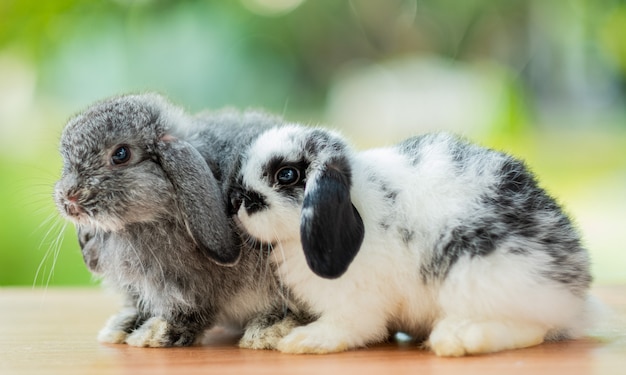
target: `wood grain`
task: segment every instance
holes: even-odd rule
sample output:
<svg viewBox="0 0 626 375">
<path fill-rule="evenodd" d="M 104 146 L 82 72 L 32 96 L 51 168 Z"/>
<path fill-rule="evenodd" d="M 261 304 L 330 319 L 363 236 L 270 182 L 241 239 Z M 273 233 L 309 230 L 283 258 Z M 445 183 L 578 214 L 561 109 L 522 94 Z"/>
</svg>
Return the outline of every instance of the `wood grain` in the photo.
<svg viewBox="0 0 626 375">
<path fill-rule="evenodd" d="M 450 374 L 620 374 L 626 370 L 626 286 L 596 287 L 593 293 L 616 313 L 612 319 L 605 318 L 593 337 L 572 341 L 545 344 L 531 348 L 488 355 L 460 358 L 440 358 L 411 344 L 401 343 L 389 343 L 365 349 L 330 355 L 287 355 L 276 352 L 238 349 L 235 345 L 237 337 L 219 329 L 210 332 L 205 345 L 196 347 L 159 349 L 135 348 L 124 345 L 106 345 L 96 342 L 95 336 L 107 317 L 116 311 L 119 303 L 117 298 L 98 289 L 0 289 L 0 374 L 129 374 L 133 375 L 148 374 L 306 374 L 427 374 L 433 373 Z"/>
</svg>

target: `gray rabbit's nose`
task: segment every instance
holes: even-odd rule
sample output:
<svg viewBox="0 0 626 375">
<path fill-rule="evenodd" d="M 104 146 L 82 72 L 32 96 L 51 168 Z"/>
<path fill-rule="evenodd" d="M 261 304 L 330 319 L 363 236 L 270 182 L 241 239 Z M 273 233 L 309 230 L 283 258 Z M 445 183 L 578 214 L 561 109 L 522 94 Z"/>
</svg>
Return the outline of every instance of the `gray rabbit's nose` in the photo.
<svg viewBox="0 0 626 375">
<path fill-rule="evenodd" d="M 78 194 L 69 194 L 68 196 L 67 194 L 64 204 L 64 208 L 65 210 L 68 215 L 73 217 L 77 217 L 81 215 L 85 212 L 81 206 L 78 201 L 79 197 Z"/>
</svg>

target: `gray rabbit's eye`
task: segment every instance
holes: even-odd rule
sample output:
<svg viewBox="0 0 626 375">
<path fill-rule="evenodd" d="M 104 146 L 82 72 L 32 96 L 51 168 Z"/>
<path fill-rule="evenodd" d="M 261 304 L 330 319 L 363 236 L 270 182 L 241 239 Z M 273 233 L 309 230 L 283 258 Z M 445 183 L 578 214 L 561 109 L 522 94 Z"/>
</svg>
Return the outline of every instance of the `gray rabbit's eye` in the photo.
<svg viewBox="0 0 626 375">
<path fill-rule="evenodd" d="M 118 147 L 113 153 L 111 157 L 111 163 L 115 165 L 120 165 L 126 163 L 130 160 L 131 154 L 130 148 L 127 146 L 123 145 L 123 146 Z"/>
<path fill-rule="evenodd" d="M 286 166 L 281 168 L 277 171 L 275 175 L 275 179 L 279 185 L 288 186 L 294 185 L 299 182 L 300 178 L 300 171 L 296 168 L 290 166 Z"/>
</svg>

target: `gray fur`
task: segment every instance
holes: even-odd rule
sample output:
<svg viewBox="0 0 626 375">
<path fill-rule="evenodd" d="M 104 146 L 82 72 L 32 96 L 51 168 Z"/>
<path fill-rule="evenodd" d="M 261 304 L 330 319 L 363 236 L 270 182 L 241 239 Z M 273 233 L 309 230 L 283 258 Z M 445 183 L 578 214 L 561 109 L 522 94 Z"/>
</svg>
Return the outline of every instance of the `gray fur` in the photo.
<svg viewBox="0 0 626 375">
<path fill-rule="evenodd" d="M 299 319 L 295 305 L 290 303 L 284 290 L 279 287 L 266 255 L 243 242 L 227 214 L 229 201 L 227 194 L 240 165 L 239 154 L 261 131 L 282 121 L 262 113 L 226 111 L 190 116 L 158 95 L 145 94 L 115 97 L 95 104 L 69 121 L 61 136 L 61 152 L 64 162 L 62 177 L 55 186 L 55 198 L 59 211 L 76 224 L 85 262 L 89 269 L 126 296 L 125 307 L 111 319 L 99 336 L 102 341 L 127 343 L 138 346 L 186 346 L 196 342 L 204 330 L 218 324 L 242 328 L 250 322 L 263 321 L 263 316 L 284 317 L 291 323 Z M 129 160 L 118 165 L 111 158 L 122 145 L 131 152 Z"/>
</svg>

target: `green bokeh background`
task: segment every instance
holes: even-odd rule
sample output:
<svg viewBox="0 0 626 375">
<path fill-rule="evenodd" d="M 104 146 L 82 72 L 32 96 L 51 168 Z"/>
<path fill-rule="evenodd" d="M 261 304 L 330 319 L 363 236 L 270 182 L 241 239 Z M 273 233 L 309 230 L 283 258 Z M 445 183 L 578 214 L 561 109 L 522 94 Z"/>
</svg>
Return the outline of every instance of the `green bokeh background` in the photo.
<svg viewBox="0 0 626 375">
<path fill-rule="evenodd" d="M 103 0 L 0 0 L 0 286 L 95 285 L 83 264 L 72 227 L 59 217 L 52 201 L 52 190 L 61 166 L 56 144 L 65 120 L 94 101 L 111 95 L 149 90 L 161 91 L 190 111 L 227 106 L 267 108 L 294 121 L 337 127 L 360 148 L 385 145 L 411 134 L 440 129 L 456 131 L 480 143 L 505 150 L 527 160 L 546 188 L 563 203 L 580 227 L 593 259 L 593 271 L 597 284 L 626 282 L 626 2 L 614 0 L 514 0 L 504 1 L 480 0 L 235 0 L 231 1 Z"/>
</svg>

